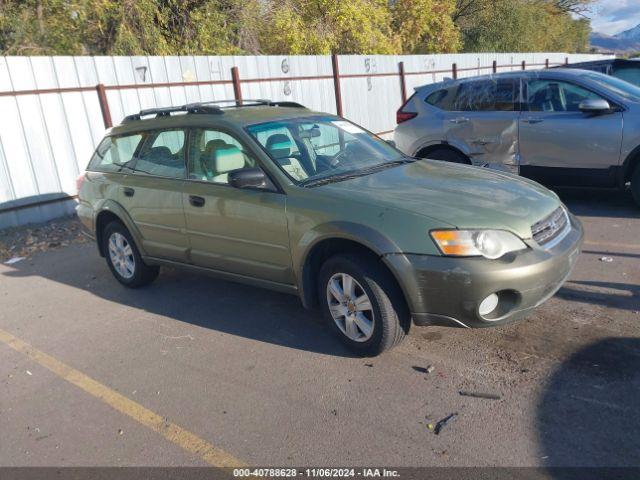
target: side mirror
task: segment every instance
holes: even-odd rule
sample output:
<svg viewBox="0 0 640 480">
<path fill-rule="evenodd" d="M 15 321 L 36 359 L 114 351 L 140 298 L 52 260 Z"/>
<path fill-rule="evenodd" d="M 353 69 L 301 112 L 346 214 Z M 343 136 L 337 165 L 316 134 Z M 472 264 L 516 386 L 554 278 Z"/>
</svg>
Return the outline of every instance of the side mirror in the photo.
<svg viewBox="0 0 640 480">
<path fill-rule="evenodd" d="M 228 173 L 228 181 L 230 185 L 236 188 L 264 188 L 272 184 L 261 168 L 245 168 L 232 171 Z"/>
<path fill-rule="evenodd" d="M 393 140 L 386 140 L 386 144 L 387 143 L 393 147 L 396 148 L 396 142 Z"/>
<path fill-rule="evenodd" d="M 580 102 L 579 106 L 579 110 L 584 113 L 599 114 L 606 113 L 611 111 L 611 107 L 608 101 L 601 99 L 587 99 Z"/>
</svg>

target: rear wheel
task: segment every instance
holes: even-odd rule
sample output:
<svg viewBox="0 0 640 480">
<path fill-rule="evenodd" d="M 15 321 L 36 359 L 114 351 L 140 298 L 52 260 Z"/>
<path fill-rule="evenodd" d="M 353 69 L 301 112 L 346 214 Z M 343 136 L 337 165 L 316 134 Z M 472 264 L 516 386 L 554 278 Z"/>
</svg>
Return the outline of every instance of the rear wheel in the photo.
<svg viewBox="0 0 640 480">
<path fill-rule="evenodd" d="M 363 255 L 337 255 L 326 261 L 321 268 L 318 294 L 326 320 L 340 340 L 350 348 L 363 355 L 377 355 L 401 342 L 409 329 L 410 319 L 400 291 L 388 272 L 373 259 Z"/>
<path fill-rule="evenodd" d="M 636 205 L 640 206 L 640 163 L 635 168 L 631 178 L 631 191 Z"/>
<path fill-rule="evenodd" d="M 420 153 L 418 156 L 421 158 L 431 159 L 445 161 L 455 163 L 468 164 L 470 163 L 467 157 L 463 154 L 457 151 L 450 148 L 443 147 L 439 147 L 426 153 Z"/>
<path fill-rule="evenodd" d="M 109 223 L 105 228 L 103 235 L 104 256 L 110 269 L 117 280 L 124 285 L 131 288 L 137 288 L 151 283 L 158 275 L 159 271 L 159 267 L 146 265 L 143 261 L 131 235 L 125 226 L 117 221 Z"/>
</svg>

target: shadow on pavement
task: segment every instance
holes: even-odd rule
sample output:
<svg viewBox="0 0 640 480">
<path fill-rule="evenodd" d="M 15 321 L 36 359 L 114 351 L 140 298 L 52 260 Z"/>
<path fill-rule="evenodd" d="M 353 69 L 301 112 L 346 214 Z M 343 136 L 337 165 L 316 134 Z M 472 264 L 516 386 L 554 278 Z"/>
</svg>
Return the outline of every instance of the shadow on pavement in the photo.
<svg viewBox="0 0 640 480">
<path fill-rule="evenodd" d="M 555 294 L 559 297 L 566 300 L 575 301 L 615 308 L 623 310 L 636 311 L 640 310 L 640 286 L 632 284 L 614 282 L 586 281 L 570 280 Z"/>
<path fill-rule="evenodd" d="M 539 440 L 545 465 L 549 467 L 562 466 L 588 466 L 609 467 L 640 466 L 640 338 L 606 338 L 581 349 L 568 358 L 550 377 L 537 408 L 537 424 Z M 565 478 L 561 472 L 551 469 L 552 478 Z"/>
<path fill-rule="evenodd" d="M 559 188 L 553 188 L 573 214 L 582 216 L 591 217 L 634 218 L 640 218 L 640 208 L 636 206 L 632 197 L 630 190 L 621 191 L 612 189 L 566 188 Z"/>
<path fill-rule="evenodd" d="M 38 276 L 76 288 L 82 289 L 110 301 L 180 321 L 234 335 L 297 349 L 344 357 L 354 356 L 326 328 L 320 312 L 305 310 L 298 299 L 294 296 L 228 282 L 171 269 L 163 268 L 157 280 L 144 288 L 129 289 L 121 285 L 114 279 L 103 258 L 98 256 L 94 243 L 73 248 L 68 248 L 37 255 L 31 259 L 11 265 L 12 270 L 2 274 L 8 278 Z"/>
</svg>

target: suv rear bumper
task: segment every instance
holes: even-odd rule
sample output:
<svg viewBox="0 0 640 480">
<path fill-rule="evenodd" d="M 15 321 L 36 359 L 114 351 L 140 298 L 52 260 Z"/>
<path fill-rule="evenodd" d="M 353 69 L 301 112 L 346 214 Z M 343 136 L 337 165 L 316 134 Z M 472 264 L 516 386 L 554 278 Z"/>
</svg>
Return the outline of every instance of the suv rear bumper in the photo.
<svg viewBox="0 0 640 480">
<path fill-rule="evenodd" d="M 549 250 L 542 249 L 533 241 L 527 242 L 530 248 L 521 252 L 514 252 L 496 260 L 481 258 L 461 258 L 407 254 L 391 254 L 384 256 L 384 260 L 400 282 L 415 324 L 420 325 L 444 325 L 480 328 L 504 324 L 521 318 L 555 294 L 572 272 L 581 248 L 583 237 L 582 225 L 578 219 L 570 215 L 571 229 L 559 243 Z M 491 293 L 497 293 L 499 298 L 498 308 L 484 317 L 478 313 L 479 304 Z"/>
</svg>

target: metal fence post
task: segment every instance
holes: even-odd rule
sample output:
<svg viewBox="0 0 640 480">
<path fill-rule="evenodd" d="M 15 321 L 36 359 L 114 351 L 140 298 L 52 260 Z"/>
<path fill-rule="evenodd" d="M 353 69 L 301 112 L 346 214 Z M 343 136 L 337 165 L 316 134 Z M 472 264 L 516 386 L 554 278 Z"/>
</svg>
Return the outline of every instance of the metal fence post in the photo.
<svg viewBox="0 0 640 480">
<path fill-rule="evenodd" d="M 403 104 L 405 103 L 407 99 L 405 74 L 404 63 L 402 60 L 398 65 L 399 69 L 400 83 L 402 100 Z"/>
<path fill-rule="evenodd" d="M 454 63 L 452 65 L 452 75 L 453 79 L 457 79 L 457 65 L 458 64 Z"/>
<path fill-rule="evenodd" d="M 549 58 L 545 59 L 545 69 L 548 69 L 549 67 L 549 59 L 547 59 Z"/>
<path fill-rule="evenodd" d="M 96 88 L 98 99 L 100 106 L 104 124 L 105 128 L 111 128 L 113 125 L 106 93 L 105 85 L 101 84 L 97 84 Z"/>
<path fill-rule="evenodd" d="M 493 73 L 497 73 L 497 60 L 493 60 L 492 65 L 492 69 Z"/>
<path fill-rule="evenodd" d="M 567 57 L 565 57 L 565 65 L 568 65 L 569 63 L 569 58 Z"/>
<path fill-rule="evenodd" d="M 521 68 L 522 70 L 526 70 L 526 63 L 524 59 L 521 63 Z"/>
<path fill-rule="evenodd" d="M 234 93 L 234 96 L 236 101 L 236 105 L 242 105 L 243 101 L 242 97 L 242 93 L 240 80 L 238 67 L 234 65 L 231 69 L 231 73 Z"/>
<path fill-rule="evenodd" d="M 332 60 L 332 67 L 333 73 L 334 89 L 337 115 L 342 117 L 343 115 L 342 101 L 339 70 L 338 58 L 337 54 L 333 53 L 331 58 Z"/>
</svg>

